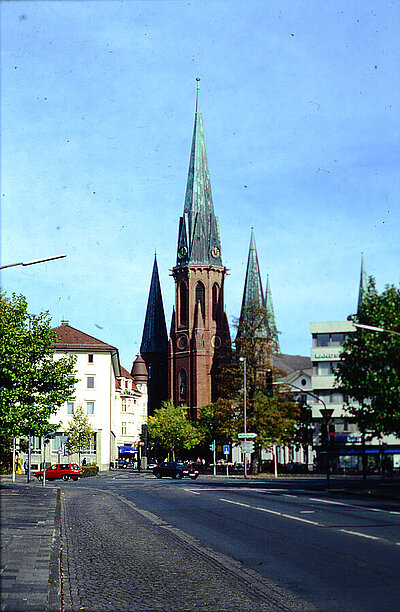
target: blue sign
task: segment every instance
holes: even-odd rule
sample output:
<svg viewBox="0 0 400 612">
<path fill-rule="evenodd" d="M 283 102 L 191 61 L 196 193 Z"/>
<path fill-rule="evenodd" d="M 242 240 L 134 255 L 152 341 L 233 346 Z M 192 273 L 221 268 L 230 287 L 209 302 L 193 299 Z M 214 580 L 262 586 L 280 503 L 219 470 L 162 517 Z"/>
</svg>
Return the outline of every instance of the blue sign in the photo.
<svg viewBox="0 0 400 612">
<path fill-rule="evenodd" d="M 223 448 L 223 453 L 225 454 L 229 454 L 230 452 L 230 446 L 228 445 L 224 445 Z"/>
</svg>

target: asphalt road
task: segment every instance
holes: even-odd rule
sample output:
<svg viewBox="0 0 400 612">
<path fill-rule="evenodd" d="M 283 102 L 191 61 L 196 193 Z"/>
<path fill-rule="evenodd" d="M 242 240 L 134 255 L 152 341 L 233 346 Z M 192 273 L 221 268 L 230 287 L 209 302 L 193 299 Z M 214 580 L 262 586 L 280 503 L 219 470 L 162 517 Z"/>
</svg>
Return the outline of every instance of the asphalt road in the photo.
<svg viewBox="0 0 400 612">
<path fill-rule="evenodd" d="M 400 503 L 325 494 L 303 489 L 304 485 L 288 482 L 267 482 L 220 479 L 201 477 L 197 481 L 164 479 L 158 480 L 151 476 L 117 472 L 106 477 L 84 480 L 69 486 L 93 486 L 114 492 L 132 502 L 140 509 L 149 511 L 173 526 L 196 538 L 204 546 L 233 558 L 324 611 L 366 611 L 400 610 Z"/>
</svg>

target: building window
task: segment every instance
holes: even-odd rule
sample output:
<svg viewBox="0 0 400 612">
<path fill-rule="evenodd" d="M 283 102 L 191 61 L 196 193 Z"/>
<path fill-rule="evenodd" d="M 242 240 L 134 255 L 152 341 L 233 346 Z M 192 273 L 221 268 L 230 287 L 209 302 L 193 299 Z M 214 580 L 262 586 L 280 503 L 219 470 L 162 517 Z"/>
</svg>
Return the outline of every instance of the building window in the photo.
<svg viewBox="0 0 400 612">
<path fill-rule="evenodd" d="M 126 412 L 127 411 L 127 407 L 126 400 L 123 399 L 122 402 L 122 412 Z"/>
<path fill-rule="evenodd" d="M 126 435 L 127 431 L 127 429 L 126 422 L 122 422 L 121 433 L 122 435 Z"/>
<path fill-rule="evenodd" d="M 67 414 L 73 414 L 74 410 L 74 402 L 68 402 L 67 405 Z"/>
<path fill-rule="evenodd" d="M 87 376 L 87 388 L 90 389 L 94 389 L 94 376 Z"/>
<path fill-rule="evenodd" d="M 88 354 L 88 363 L 94 363 L 94 355 L 92 354 Z"/>
<path fill-rule="evenodd" d="M 195 296 L 196 303 L 196 307 L 198 303 L 199 304 L 202 314 L 204 320 L 205 318 L 205 288 L 203 284 L 204 283 L 198 282 L 196 286 Z"/>
<path fill-rule="evenodd" d="M 179 289 L 179 325 L 187 325 L 187 309 L 188 305 L 187 294 L 187 287 L 185 282 L 181 282 Z"/>
<path fill-rule="evenodd" d="M 31 452 L 41 451 L 41 437 L 37 436 L 32 436 L 31 439 Z"/>
<path fill-rule="evenodd" d="M 96 454 L 97 446 L 97 433 L 93 433 L 90 442 L 88 446 L 81 451 L 85 453 L 86 454 Z"/>
<path fill-rule="evenodd" d="M 317 343 L 317 347 L 328 347 L 329 345 L 329 334 L 318 334 L 316 339 Z"/>
<path fill-rule="evenodd" d="M 213 320 L 217 320 L 218 316 L 219 296 L 219 287 L 216 283 L 213 285 L 212 292 L 212 314 Z"/>
<path fill-rule="evenodd" d="M 88 401 L 87 403 L 86 401 L 87 413 L 89 415 L 93 415 L 94 413 L 94 402 L 92 401 Z"/>
<path fill-rule="evenodd" d="M 341 347 L 343 343 L 344 339 L 344 334 L 342 333 L 332 333 L 331 336 L 330 341 L 330 345 L 333 347 Z"/>
<path fill-rule="evenodd" d="M 186 400 L 187 396 L 187 389 L 186 384 L 187 378 L 186 371 L 182 369 L 180 372 L 179 381 L 179 398 L 182 400 Z"/>
</svg>

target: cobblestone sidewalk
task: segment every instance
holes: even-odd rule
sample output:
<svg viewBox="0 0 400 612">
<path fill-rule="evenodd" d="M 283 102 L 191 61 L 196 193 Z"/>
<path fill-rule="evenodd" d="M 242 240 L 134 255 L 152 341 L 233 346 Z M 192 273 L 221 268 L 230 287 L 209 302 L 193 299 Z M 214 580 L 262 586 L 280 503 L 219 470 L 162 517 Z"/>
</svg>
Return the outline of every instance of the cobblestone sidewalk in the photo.
<svg viewBox="0 0 400 612">
<path fill-rule="evenodd" d="M 312 611 L 313 607 L 264 579 L 255 572 L 246 572 L 234 561 L 206 550 L 168 527 L 164 522 L 152 519 L 150 514 L 135 508 L 132 504 L 115 495 L 102 491 L 71 488 L 62 492 L 62 566 L 63 608 L 65 612 L 82 610 L 95 612 L 128 609 L 132 612 L 171 611 L 221 612 L 226 611 Z"/>
</svg>

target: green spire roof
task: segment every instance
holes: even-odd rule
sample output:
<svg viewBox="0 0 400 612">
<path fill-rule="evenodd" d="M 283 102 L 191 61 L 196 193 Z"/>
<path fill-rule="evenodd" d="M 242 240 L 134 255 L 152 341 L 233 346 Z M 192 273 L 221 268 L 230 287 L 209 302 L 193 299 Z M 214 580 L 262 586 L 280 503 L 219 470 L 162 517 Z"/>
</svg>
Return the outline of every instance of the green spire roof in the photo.
<svg viewBox="0 0 400 612">
<path fill-rule="evenodd" d="M 265 301 L 264 299 L 260 272 L 256 247 L 253 229 L 252 227 L 248 259 L 242 305 L 242 310 L 250 306 L 251 304 L 261 306 L 265 306 Z"/>
<path fill-rule="evenodd" d="M 265 304 L 267 312 L 269 315 L 269 325 L 271 332 L 274 337 L 274 346 L 275 352 L 280 353 L 280 348 L 277 330 L 275 317 L 273 303 L 272 298 L 272 294 L 270 286 L 269 275 L 267 275 L 266 291 L 265 300 Z"/>
<path fill-rule="evenodd" d="M 363 297 L 364 293 L 366 293 L 368 289 L 368 279 L 364 268 L 363 253 L 361 256 L 361 270 L 360 275 L 359 292 L 358 296 L 357 313 L 358 313 L 361 307 L 363 301 Z"/>
<path fill-rule="evenodd" d="M 191 151 L 183 216 L 180 220 L 177 259 L 177 266 L 183 266 L 193 263 L 205 265 L 213 265 L 222 266 L 221 249 L 217 219 L 214 213 L 210 179 L 207 160 L 199 96 L 199 79 L 197 79 L 197 88 L 196 109 Z"/>
<path fill-rule="evenodd" d="M 168 342 L 164 310 L 158 271 L 157 260 L 155 255 L 152 275 L 149 294 L 140 352 L 141 354 L 150 353 L 167 353 L 168 346 Z"/>
</svg>

